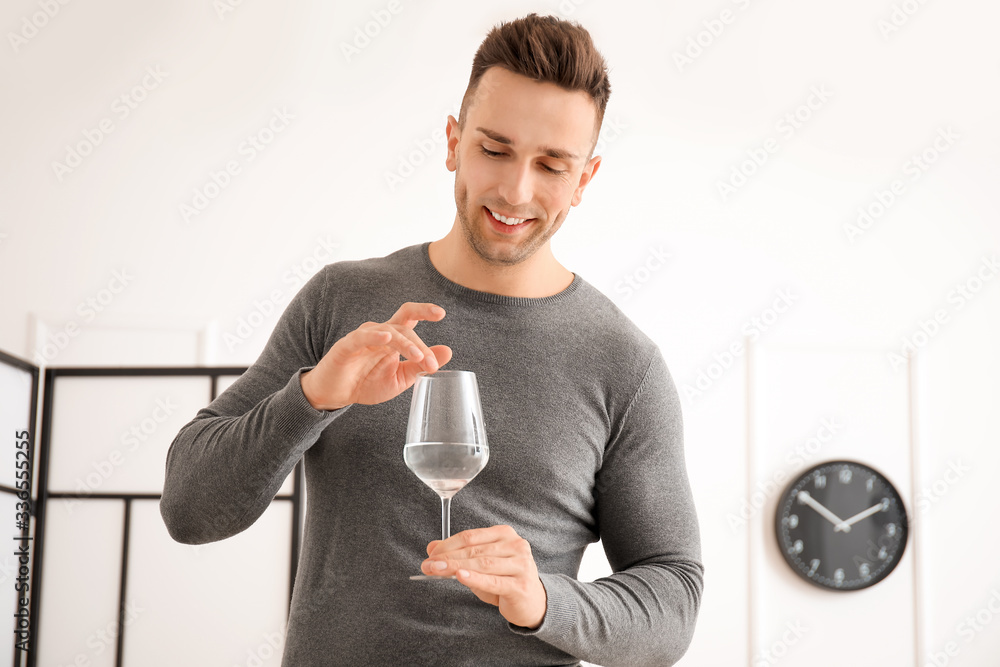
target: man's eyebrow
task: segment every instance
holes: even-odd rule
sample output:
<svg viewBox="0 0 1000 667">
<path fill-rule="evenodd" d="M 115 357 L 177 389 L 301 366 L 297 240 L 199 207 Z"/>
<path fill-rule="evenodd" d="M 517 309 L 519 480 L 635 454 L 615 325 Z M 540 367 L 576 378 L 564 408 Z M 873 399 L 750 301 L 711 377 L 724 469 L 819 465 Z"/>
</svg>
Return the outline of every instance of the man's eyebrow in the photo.
<svg viewBox="0 0 1000 667">
<path fill-rule="evenodd" d="M 563 149 L 543 146 L 538 149 L 546 155 L 555 159 L 559 159 L 573 161 L 580 159 L 579 156 Z M 507 137 L 491 130 L 481 127 L 476 127 L 475 130 L 485 135 L 490 139 L 498 143 L 506 145 L 512 145 L 513 141 Z"/>
</svg>

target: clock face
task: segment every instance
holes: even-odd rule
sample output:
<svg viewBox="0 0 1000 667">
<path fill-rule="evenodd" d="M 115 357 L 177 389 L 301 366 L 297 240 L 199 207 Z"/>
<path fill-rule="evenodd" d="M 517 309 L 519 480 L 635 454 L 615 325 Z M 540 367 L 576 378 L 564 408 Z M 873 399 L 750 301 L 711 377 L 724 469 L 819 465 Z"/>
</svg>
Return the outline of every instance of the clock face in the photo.
<svg viewBox="0 0 1000 667">
<path fill-rule="evenodd" d="M 897 565 L 905 549 L 908 531 L 906 510 L 899 494 L 885 476 L 868 466 L 852 461 L 828 461 L 807 470 L 791 482 L 779 499 L 776 514 L 776 531 L 779 548 L 792 570 L 811 583 L 829 590 L 848 591 L 866 588 L 884 579 Z"/>
</svg>

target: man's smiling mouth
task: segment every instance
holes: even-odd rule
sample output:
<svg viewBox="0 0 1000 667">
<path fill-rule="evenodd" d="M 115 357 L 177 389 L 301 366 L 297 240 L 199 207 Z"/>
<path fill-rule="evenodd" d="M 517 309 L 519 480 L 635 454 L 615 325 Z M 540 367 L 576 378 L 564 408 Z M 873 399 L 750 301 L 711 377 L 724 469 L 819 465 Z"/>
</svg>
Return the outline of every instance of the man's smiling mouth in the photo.
<svg viewBox="0 0 1000 667">
<path fill-rule="evenodd" d="M 510 226 L 514 226 L 522 224 L 527 221 L 535 220 L 532 218 L 517 218 L 505 216 L 489 209 L 488 207 L 484 207 L 492 216 L 496 220 Z"/>
</svg>

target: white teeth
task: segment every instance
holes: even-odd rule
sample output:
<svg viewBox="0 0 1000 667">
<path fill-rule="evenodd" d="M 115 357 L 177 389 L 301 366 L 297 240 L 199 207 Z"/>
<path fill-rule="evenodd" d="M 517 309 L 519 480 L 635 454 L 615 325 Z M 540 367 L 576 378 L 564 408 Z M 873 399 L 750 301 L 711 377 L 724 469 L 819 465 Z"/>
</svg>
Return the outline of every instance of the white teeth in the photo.
<svg viewBox="0 0 1000 667">
<path fill-rule="evenodd" d="M 494 212 L 491 209 L 490 212 L 493 216 L 497 220 L 511 226 L 516 225 L 523 223 L 526 219 L 508 218 Z"/>
</svg>

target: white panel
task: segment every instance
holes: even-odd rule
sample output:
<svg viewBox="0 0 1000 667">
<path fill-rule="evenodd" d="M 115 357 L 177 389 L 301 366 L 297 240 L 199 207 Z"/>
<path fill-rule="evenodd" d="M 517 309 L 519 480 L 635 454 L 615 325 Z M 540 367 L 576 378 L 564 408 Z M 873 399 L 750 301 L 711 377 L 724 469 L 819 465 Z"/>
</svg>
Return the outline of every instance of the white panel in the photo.
<svg viewBox="0 0 1000 667">
<path fill-rule="evenodd" d="M 584 582 L 591 582 L 606 576 L 610 576 L 613 572 L 603 548 L 603 542 L 599 541 L 587 546 L 582 559 L 577 579 Z"/>
<path fill-rule="evenodd" d="M 32 375 L 26 371 L 0 362 L 0 484 L 15 487 L 15 470 L 16 434 L 24 430 L 34 430 L 34 425 L 30 424 L 31 406 L 34 397 L 31 392 L 32 386 Z"/>
<path fill-rule="evenodd" d="M 117 642 L 118 609 L 124 502 L 115 500 L 89 500 L 71 504 L 51 499 L 47 505 L 41 610 L 41 621 L 39 629 L 38 662 L 39 666 L 88 664 L 92 667 L 114 667 Z"/>
<path fill-rule="evenodd" d="M 117 492 L 162 492 L 167 451 L 176 434 L 207 402 L 210 391 L 210 380 L 206 377 L 147 376 L 143 377 L 57 377 L 53 405 L 49 490 L 81 494 Z"/>
<path fill-rule="evenodd" d="M 240 376 L 218 376 L 216 383 L 216 396 L 220 395 L 234 383 Z M 288 475 L 279 489 L 276 495 L 291 495 L 293 492 L 294 468 L 293 471 Z"/>
<path fill-rule="evenodd" d="M 754 659 L 763 659 L 763 652 L 785 656 L 788 664 L 808 664 L 812 667 L 839 667 L 856 663 L 860 654 L 868 665 L 914 665 L 913 570 L 913 542 L 908 543 L 900 563 L 886 579 L 870 588 L 854 592 L 826 592 L 802 580 L 787 567 L 777 546 L 773 525 L 777 498 L 794 475 L 823 460 L 852 459 L 868 464 L 886 475 L 902 496 L 909 513 L 912 509 L 910 474 L 906 367 L 896 372 L 887 364 L 885 350 L 839 350 L 784 347 L 776 345 L 760 345 L 754 355 L 753 416 L 754 486 L 767 498 L 762 512 L 754 517 L 751 543 L 756 593 L 755 606 Z M 839 636 L 845 641 L 830 641 Z"/>
<path fill-rule="evenodd" d="M 218 376 L 216 383 L 216 397 L 222 393 L 232 385 L 240 376 Z"/>
<path fill-rule="evenodd" d="M 747 665 L 747 637 L 750 624 L 760 619 L 748 619 L 750 563 L 746 557 L 748 539 L 754 525 L 743 520 L 748 496 L 746 489 L 745 407 L 746 403 L 745 370 L 742 360 L 734 359 L 730 368 L 701 396 L 691 400 L 686 397 L 686 385 L 694 385 L 700 372 L 712 372 L 700 351 L 690 371 L 672 371 L 683 401 L 682 408 L 686 462 L 695 500 L 701 538 L 702 559 L 705 569 L 705 585 L 695 633 L 684 664 Z M 729 343 L 740 340 L 740 335 L 733 329 Z M 720 632 L 727 640 L 719 642 Z"/>
<path fill-rule="evenodd" d="M 112 296 L 109 290 L 102 289 L 89 297 L 95 301 L 80 303 L 77 312 L 80 317 L 68 321 L 50 314 L 34 314 L 33 321 L 34 327 L 35 349 L 31 359 L 39 364 L 44 363 L 48 366 L 89 366 L 112 365 L 145 366 L 190 366 L 206 363 L 209 353 L 205 348 L 206 332 L 211 330 L 211 326 L 199 321 L 182 322 L 176 315 L 168 324 L 156 317 L 145 317 L 135 314 L 125 317 L 114 317 L 103 310 L 99 314 L 94 306 L 100 307 L 96 299 Z"/>
<path fill-rule="evenodd" d="M 925 548 L 921 571 L 924 583 L 925 659 L 932 664 L 930 656 L 949 667 L 994 667 L 1000 663 L 1000 538 L 996 529 L 1000 506 L 997 479 L 1000 463 L 996 421 L 1000 397 L 1000 284 L 984 286 L 984 293 L 956 314 L 953 321 L 917 356 L 918 442 L 921 456 L 914 514 L 918 537 Z"/>
<path fill-rule="evenodd" d="M 291 502 L 275 501 L 249 529 L 228 539 L 205 545 L 185 545 L 172 541 L 165 528 L 156 501 L 134 501 L 133 506 L 127 598 L 134 605 L 136 621 L 125 631 L 125 665 L 148 667 L 211 667 L 252 664 L 261 667 L 279 667 L 289 600 Z"/>
</svg>

